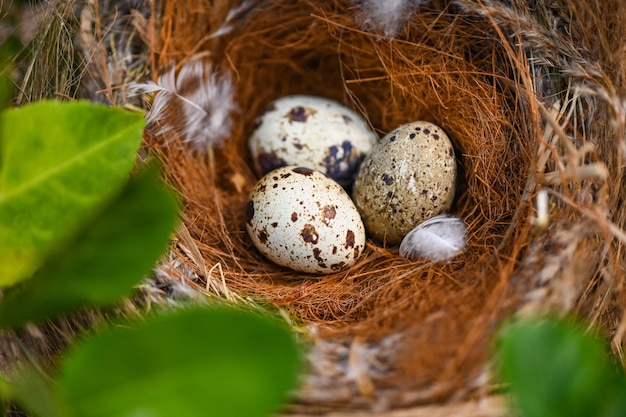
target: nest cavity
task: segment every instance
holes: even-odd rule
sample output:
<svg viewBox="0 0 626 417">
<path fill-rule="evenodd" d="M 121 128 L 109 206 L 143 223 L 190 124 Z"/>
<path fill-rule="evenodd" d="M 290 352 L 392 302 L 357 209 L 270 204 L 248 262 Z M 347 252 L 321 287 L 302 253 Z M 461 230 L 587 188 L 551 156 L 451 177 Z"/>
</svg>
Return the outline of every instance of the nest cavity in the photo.
<svg viewBox="0 0 626 417">
<path fill-rule="evenodd" d="M 343 399 L 308 388 L 315 401 L 355 402 L 355 397 L 391 396 L 396 404 L 444 398 L 474 389 L 486 369 L 491 339 L 497 326 L 511 314 L 549 310 L 574 311 L 595 321 L 620 320 L 624 298 L 617 280 L 622 267 L 619 241 L 607 225 L 624 226 L 623 190 L 614 195 L 606 191 L 624 181 L 619 167 L 624 137 L 623 112 L 606 100 L 623 92 L 621 62 L 610 46 L 620 36 L 612 28 L 600 33 L 603 42 L 595 43 L 583 12 L 575 11 L 584 2 L 562 1 L 564 9 L 510 5 L 506 2 L 432 2 L 412 11 L 393 36 L 378 29 L 365 9 L 345 1 L 264 1 L 232 18 L 227 35 L 211 36 L 224 27 L 229 8 L 193 0 L 168 2 L 164 12 L 158 61 L 162 67 L 199 57 L 233 78 L 238 110 L 231 115 L 232 135 L 206 152 L 190 153 L 176 137 L 161 137 L 154 131 L 149 144 L 164 160 L 168 177 L 185 199 L 184 223 L 205 264 L 196 266 L 207 286 L 282 308 L 319 343 L 334 341 L 351 352 L 355 344 L 381 347 L 379 373 L 369 361 Z M 259 111 L 272 100 L 289 94 L 311 94 L 336 100 L 362 113 L 380 136 L 401 124 L 417 120 L 433 121 L 448 133 L 456 149 L 461 173 L 453 210 L 468 226 L 467 249 L 449 263 L 400 259 L 397 248 L 385 248 L 368 241 L 366 255 L 351 269 L 322 277 L 285 270 L 264 259 L 244 232 L 247 194 L 258 178 L 253 174 L 247 140 Z M 588 10 L 595 17 L 615 16 L 615 26 L 624 23 L 616 0 Z M 312 364 L 312 372 L 318 372 L 317 384 L 332 386 L 334 377 Z M 538 191 L 547 192 L 548 209 L 535 209 Z M 609 296 L 600 313 L 591 307 L 604 297 Z M 336 360 L 354 364 L 336 348 Z"/>
</svg>

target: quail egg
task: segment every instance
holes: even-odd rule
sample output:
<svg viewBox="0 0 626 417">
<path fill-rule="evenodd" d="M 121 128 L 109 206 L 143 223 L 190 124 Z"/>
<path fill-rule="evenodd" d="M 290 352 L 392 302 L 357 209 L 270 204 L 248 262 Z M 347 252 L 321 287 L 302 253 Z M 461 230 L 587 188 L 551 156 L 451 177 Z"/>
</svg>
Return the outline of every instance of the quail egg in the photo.
<svg viewBox="0 0 626 417">
<path fill-rule="evenodd" d="M 345 187 L 352 183 L 361 161 L 377 140 L 376 134 L 371 130 L 363 117 L 350 109 L 335 101 L 320 97 L 304 95 L 293 95 L 280 98 L 269 104 L 257 118 L 253 132 L 248 141 L 254 166 L 258 175 L 263 175 L 276 168 L 288 165 L 298 165 L 321 171 Z"/>
<path fill-rule="evenodd" d="M 275 263 L 301 272 L 325 274 L 336 272 L 353 265 L 364 252 L 366 236 L 364 226 L 358 211 L 347 193 L 338 183 L 318 171 L 306 167 L 296 166 L 280 167 L 266 175 L 252 189 L 246 209 L 246 228 L 249 236 L 257 249 L 269 259 Z"/>
<path fill-rule="evenodd" d="M 454 199 L 457 170 L 454 148 L 444 130 L 433 123 L 422 121 L 417 121 L 400 126 L 390 132 L 377 143 L 362 163 L 353 188 L 353 199 L 362 216 L 368 235 L 374 239 L 392 246 L 399 244 L 404 236 L 417 225 L 434 216 L 449 210 Z"/>
</svg>

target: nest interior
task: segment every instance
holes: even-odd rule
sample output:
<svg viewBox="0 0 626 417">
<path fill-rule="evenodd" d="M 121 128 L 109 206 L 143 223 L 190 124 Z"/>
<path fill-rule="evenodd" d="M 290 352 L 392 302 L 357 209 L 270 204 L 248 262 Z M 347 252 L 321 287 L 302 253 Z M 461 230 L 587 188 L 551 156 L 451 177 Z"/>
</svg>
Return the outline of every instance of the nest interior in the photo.
<svg viewBox="0 0 626 417">
<path fill-rule="evenodd" d="M 392 406 L 464 398 L 485 386 L 491 340 L 497 327 L 511 315 L 544 311 L 571 312 L 602 328 L 620 358 L 626 330 L 624 285 L 626 207 L 623 169 L 625 157 L 626 11 L 619 0 L 526 2 L 457 0 L 403 3 L 410 8 L 391 25 L 377 19 L 369 1 L 251 0 L 176 0 L 151 3 L 129 12 L 133 25 L 111 24 L 112 31 L 81 32 L 87 59 L 85 72 L 114 105 L 124 100 L 116 86 L 125 83 L 133 69 L 107 64 L 103 48 L 116 44 L 116 35 L 133 26 L 139 35 L 125 44 L 154 80 L 174 67 L 180 77 L 186 63 L 201 59 L 208 72 L 185 83 L 188 90 L 226 77 L 233 86 L 235 105 L 217 102 L 212 109 L 227 106 L 228 135 L 217 145 L 191 153 L 177 124 L 186 119 L 171 108 L 170 129 L 153 123 L 146 131 L 146 147 L 163 161 L 166 178 L 184 198 L 184 228 L 174 249 L 193 266 L 202 286 L 219 295 L 268 304 L 283 309 L 317 346 L 335 346 L 322 358 L 311 355 L 309 375 L 299 399 L 312 404 Z M 257 115 L 270 100 L 290 94 L 312 94 L 337 100 L 363 114 L 380 136 L 406 121 L 429 120 L 441 126 L 454 142 L 460 171 L 453 212 L 465 221 L 468 231 L 466 250 L 450 262 L 410 261 L 398 257 L 398 250 L 368 242 L 365 256 L 351 269 L 323 277 L 296 273 L 270 263 L 254 248 L 244 229 L 247 194 L 256 181 L 246 143 Z M 112 7 L 106 1 L 84 8 L 82 23 L 105 18 L 97 13 Z M 547 208 L 536 208 L 538 192 L 547 192 Z M 137 37 L 145 42 L 141 57 L 137 57 Z"/>
<path fill-rule="evenodd" d="M 609 101 L 623 93 L 623 47 L 619 52 L 611 45 L 622 44 L 623 13 L 617 1 L 587 6 L 577 1 L 555 1 L 549 6 L 459 1 L 427 3 L 405 20 L 393 40 L 379 33 L 364 9 L 345 1 L 262 1 L 232 21 L 232 30 L 225 36 L 213 37 L 236 4 L 183 0 L 167 2 L 160 23 L 160 40 L 155 53 L 156 68 L 200 58 L 219 71 L 232 74 L 238 109 L 232 116 L 232 133 L 222 144 L 211 149 L 209 161 L 203 153 L 189 154 L 175 134 L 159 135 L 157 128 L 149 136 L 149 145 L 163 159 L 169 179 L 185 199 L 184 222 L 206 265 L 196 268 L 203 279 L 223 281 L 232 293 L 281 307 L 322 341 L 346 338 L 374 343 L 396 335 L 401 342 L 384 359 L 388 371 L 363 375 L 368 384 L 356 383 L 350 399 L 327 397 L 339 401 L 390 393 L 397 404 L 463 396 L 476 387 L 488 361 L 491 340 L 496 327 L 513 312 L 549 310 L 572 311 L 604 326 L 619 353 L 623 334 L 617 334 L 623 310 L 623 250 L 610 225 L 624 226 L 623 191 L 623 177 L 623 109 Z M 453 210 L 468 226 L 467 250 L 447 264 L 398 258 L 397 248 L 383 248 L 369 241 L 366 255 L 350 270 L 321 277 L 285 270 L 264 259 L 246 237 L 244 215 L 248 192 L 258 178 L 252 173 L 247 141 L 257 114 L 272 99 L 291 94 L 311 94 L 335 99 L 362 113 L 381 136 L 402 123 L 426 119 L 443 127 L 456 147 L 461 174 Z M 544 224 L 533 204 L 538 190 L 549 190 L 549 221 Z M 589 25 L 600 17 L 611 16 L 595 42 Z M 590 13 L 576 12 L 578 6 Z"/>
</svg>

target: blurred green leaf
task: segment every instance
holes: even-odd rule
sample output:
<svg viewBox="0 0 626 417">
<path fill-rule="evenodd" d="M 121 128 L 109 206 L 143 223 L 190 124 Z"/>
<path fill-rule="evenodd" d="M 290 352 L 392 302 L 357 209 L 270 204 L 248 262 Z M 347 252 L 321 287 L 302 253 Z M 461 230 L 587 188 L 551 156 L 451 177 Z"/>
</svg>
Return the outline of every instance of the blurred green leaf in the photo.
<svg viewBox="0 0 626 417">
<path fill-rule="evenodd" d="M 14 93 L 14 87 L 13 82 L 11 78 L 9 69 L 0 67 L 0 110 L 4 109 L 8 104 L 12 98 Z"/>
<path fill-rule="evenodd" d="M 136 152 L 141 142 L 144 123 L 142 115 L 84 102 L 67 103 L 45 101 L 15 109 L 4 110 L 0 116 L 0 288 L 28 278 L 41 266 L 44 259 L 59 242 L 71 235 L 84 219 L 88 217 L 125 182 L 136 158 Z"/>
<path fill-rule="evenodd" d="M 61 367 L 60 392 L 66 403 L 71 405 L 77 417 L 128 417 L 132 416 L 173 417 L 185 416 L 254 417 L 266 416 L 277 410 L 277 405 L 286 400 L 287 391 L 295 385 L 298 368 L 298 350 L 290 331 L 278 322 L 259 315 L 224 307 L 201 308 L 197 307 L 165 315 L 149 317 L 144 323 L 137 323 L 133 326 L 106 331 L 79 345 Z"/>
<path fill-rule="evenodd" d="M 119 195 L 94 219 L 78 232 L 70 244 L 55 251 L 34 278 L 7 292 L 0 304 L 0 327 L 11 327 L 46 318 L 83 306 L 100 306 L 113 303 L 129 293 L 136 284 L 147 275 L 152 267 L 167 247 L 169 237 L 177 221 L 178 203 L 172 192 L 164 190 L 155 168 L 149 169 L 129 182 Z"/>
<path fill-rule="evenodd" d="M 16 379 L 12 387 L 13 393 L 13 399 L 23 408 L 37 417 L 63 417 L 68 415 L 63 409 L 53 394 L 50 384 L 33 367 L 23 367 L 16 373 Z"/>
<path fill-rule="evenodd" d="M 6 381 L 1 373 L 0 374 L 0 399 L 3 399 L 7 400 L 12 398 L 13 397 L 12 388 L 10 384 Z"/>
<path fill-rule="evenodd" d="M 621 417 L 626 416 L 626 379 L 622 378 L 617 385 L 608 396 L 607 400 L 602 417 Z"/>
<path fill-rule="evenodd" d="M 610 363 L 608 352 L 596 336 L 584 332 L 582 328 L 571 322 L 552 319 L 537 319 L 528 321 L 521 321 L 506 327 L 500 335 L 497 352 L 502 379 L 508 384 L 515 405 L 522 417 L 558 417 L 621 416 L 626 415 L 625 401 L 626 395 L 624 379 Z"/>
<path fill-rule="evenodd" d="M 14 61 L 22 47 L 21 43 L 15 37 L 10 37 L 4 41 L 0 47 L 0 110 L 4 109 L 10 102 L 13 97 L 15 90 L 15 88 L 11 73 L 14 67 Z"/>
</svg>

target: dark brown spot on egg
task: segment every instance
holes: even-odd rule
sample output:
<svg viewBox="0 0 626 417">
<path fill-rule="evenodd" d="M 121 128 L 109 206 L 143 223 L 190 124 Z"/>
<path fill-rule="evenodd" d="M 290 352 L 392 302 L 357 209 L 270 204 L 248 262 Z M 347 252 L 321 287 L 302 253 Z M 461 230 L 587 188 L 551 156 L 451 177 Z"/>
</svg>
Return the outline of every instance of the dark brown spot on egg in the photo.
<svg viewBox="0 0 626 417">
<path fill-rule="evenodd" d="M 350 124 L 354 121 L 353 120 L 350 116 L 343 114 L 342 117 L 345 124 Z"/>
<path fill-rule="evenodd" d="M 298 142 L 294 142 L 293 145 L 296 149 L 301 150 L 304 148 L 304 144 L 303 146 L 302 144 Z"/>
<path fill-rule="evenodd" d="M 280 176 L 280 178 L 284 179 L 290 177 L 291 175 L 291 173 L 282 173 Z"/>
<path fill-rule="evenodd" d="M 310 224 L 306 223 L 300 233 L 303 240 L 307 243 L 317 244 L 318 242 L 319 236 L 314 226 Z"/>
<path fill-rule="evenodd" d="M 331 146 L 325 150 L 324 165 L 326 168 L 326 174 L 333 179 L 343 185 L 351 182 L 354 175 L 358 170 L 361 163 L 364 158 L 363 154 L 358 152 L 349 140 L 344 140 L 340 146 Z"/>
<path fill-rule="evenodd" d="M 419 133 L 421 131 L 421 127 L 417 127 L 416 126 L 415 131 Z"/>
<path fill-rule="evenodd" d="M 409 136 L 410 139 L 414 139 L 416 136 L 416 134 L 415 133 L 411 133 Z"/>
<path fill-rule="evenodd" d="M 450 147 L 449 150 L 449 155 L 450 157 L 454 157 L 454 151 L 452 147 Z"/>
<path fill-rule="evenodd" d="M 436 134 L 433 134 L 432 136 L 434 140 L 439 140 L 440 138 L 440 136 Z"/>
<path fill-rule="evenodd" d="M 431 132 L 430 129 L 426 128 L 425 130 L 424 128 L 424 134 L 429 135 L 430 135 Z"/>
<path fill-rule="evenodd" d="M 431 199 L 433 202 L 437 200 L 437 196 L 433 195 Z"/>
<path fill-rule="evenodd" d="M 269 236 L 268 235 L 266 230 L 264 229 L 260 231 L 259 230 L 258 237 L 259 241 L 264 244 L 267 242 Z"/>
<path fill-rule="evenodd" d="M 396 139 L 396 135 L 393 135 L 389 138 L 390 142 L 394 142 Z"/>
<path fill-rule="evenodd" d="M 384 184 L 388 185 L 388 186 L 393 184 L 394 182 L 394 178 L 386 173 L 383 173 L 382 176 L 382 180 L 386 183 Z"/>
<path fill-rule="evenodd" d="M 334 219 L 336 215 L 336 211 L 335 206 L 331 205 L 325 205 L 322 210 L 323 218 L 323 222 L 327 225 L 328 225 L 330 220 Z"/>
<path fill-rule="evenodd" d="M 276 183 L 274 183 L 272 188 L 275 188 L 273 189 L 278 188 L 278 184 Z"/>
<path fill-rule="evenodd" d="M 337 246 L 333 246 L 332 253 L 334 255 L 336 254 L 338 250 Z"/>
<path fill-rule="evenodd" d="M 291 215 L 291 220 L 292 222 L 296 222 L 298 220 L 298 216 L 296 212 L 293 212 Z"/>
<path fill-rule="evenodd" d="M 323 268 L 325 268 L 327 267 L 325 263 L 324 264 L 324 259 L 320 256 L 321 252 L 321 249 L 317 248 L 314 248 L 313 251 L 313 255 L 314 257 L 317 261 L 319 266 Z"/>
<path fill-rule="evenodd" d="M 346 264 L 343 261 L 338 263 L 332 264 L 330 265 L 331 269 L 336 271 L 344 268 Z"/>
<path fill-rule="evenodd" d="M 299 174 L 307 176 L 312 176 L 315 171 L 312 169 L 304 167 L 297 167 L 292 170 L 292 171 Z"/>
<path fill-rule="evenodd" d="M 263 174 L 267 173 L 275 169 L 286 165 L 286 163 L 283 159 L 279 158 L 276 154 L 272 152 L 273 153 L 263 153 L 259 154 L 257 160 L 261 169 Z"/>
<path fill-rule="evenodd" d="M 346 249 L 350 247 L 353 248 L 355 244 L 355 235 L 353 231 L 352 230 L 348 230 L 346 234 L 345 245 L 345 247 Z"/>
<path fill-rule="evenodd" d="M 292 108 L 286 117 L 289 119 L 289 122 L 306 122 L 308 117 L 308 115 L 305 107 L 301 106 L 297 106 L 293 108 Z"/>
<path fill-rule="evenodd" d="M 246 207 L 246 221 L 251 227 L 252 225 L 252 220 L 254 216 L 255 211 L 254 208 L 254 203 L 253 201 L 249 201 Z"/>
<path fill-rule="evenodd" d="M 271 223 L 271 226 L 275 228 L 278 226 L 278 222 L 275 222 Z"/>
</svg>

